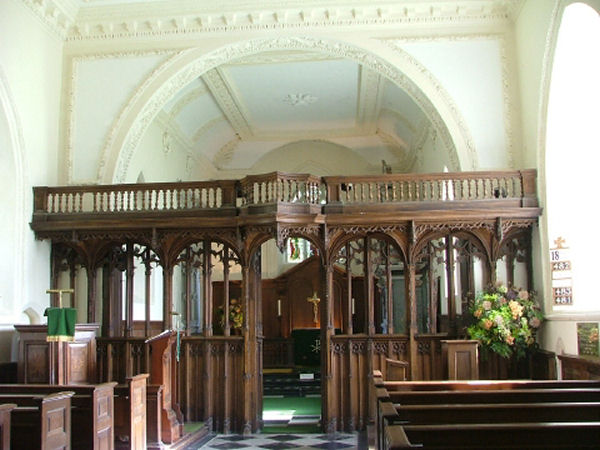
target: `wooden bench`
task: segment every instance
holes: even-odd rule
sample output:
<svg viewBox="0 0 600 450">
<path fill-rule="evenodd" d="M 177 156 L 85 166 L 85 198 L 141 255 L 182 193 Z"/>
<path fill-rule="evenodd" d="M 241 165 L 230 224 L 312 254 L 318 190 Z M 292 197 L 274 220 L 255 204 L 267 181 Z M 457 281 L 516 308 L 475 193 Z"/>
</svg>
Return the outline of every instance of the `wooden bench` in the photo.
<svg viewBox="0 0 600 450">
<path fill-rule="evenodd" d="M 513 403 L 491 404 L 451 404 L 429 405 L 393 405 L 394 409 L 398 416 L 398 420 L 406 423 L 423 425 L 432 424 L 453 424 L 480 423 L 482 417 L 493 423 L 526 422 L 534 420 L 538 422 L 563 422 L 600 421 L 600 402 L 548 402 L 544 403 Z"/>
<path fill-rule="evenodd" d="M 127 385 L 120 385 L 115 388 L 115 448 L 120 449 L 145 449 L 147 440 L 147 384 L 148 374 L 140 374 L 127 379 Z"/>
<path fill-rule="evenodd" d="M 600 380 L 491 380 L 459 381 L 389 381 L 374 377 L 374 381 L 377 381 L 379 387 L 385 387 L 389 392 L 398 391 L 448 391 L 459 390 L 463 391 L 470 390 L 507 390 L 551 388 L 600 388 Z M 378 370 L 373 372 L 381 375 Z"/>
<path fill-rule="evenodd" d="M 401 426 L 407 437 L 409 442 L 422 444 L 424 448 L 447 449 L 553 449 L 558 448 L 562 449 L 597 448 L 600 444 L 600 424 L 596 422 L 528 422 L 526 423 L 485 423 L 453 425 L 448 424 L 430 425 L 405 425 Z"/>
<path fill-rule="evenodd" d="M 376 443 L 377 448 L 410 448 L 422 446 L 430 448 L 598 448 L 600 444 L 600 383 L 596 381 L 531 381 L 527 380 L 483 382 L 383 382 L 378 373 L 374 373 L 371 389 L 372 402 L 376 402 L 376 438 L 369 441 Z M 576 432 L 578 436 L 572 440 L 564 437 Z M 539 438 L 542 433 L 549 437 Z"/>
<path fill-rule="evenodd" d="M 17 407 L 17 404 L 6 403 L 8 404 L 0 404 L 0 450 L 5 450 L 10 449 L 10 435 L 11 415 L 11 411 Z"/>
<path fill-rule="evenodd" d="M 31 406 L 32 398 L 62 391 L 69 391 L 74 393 L 71 399 L 73 434 L 71 441 L 73 449 L 112 449 L 114 445 L 114 388 L 117 382 L 110 382 L 97 385 L 71 385 L 67 386 L 38 384 L 6 384 L 0 385 L 0 403 L 10 402 L 23 406 Z"/>
<path fill-rule="evenodd" d="M 402 405 L 417 404 L 444 404 L 467 403 L 528 403 L 551 402 L 575 402 L 600 401 L 600 388 L 556 388 L 524 389 L 474 390 L 464 391 L 407 391 L 403 392 L 395 391 L 388 392 L 391 401 Z"/>
<path fill-rule="evenodd" d="M 71 402 L 72 392 L 58 392 L 42 397 L 32 397 L 24 402 L 30 405 L 18 406 L 11 411 L 11 430 L 10 435 L 11 441 L 10 446 L 13 450 L 28 449 L 39 449 L 43 450 L 58 449 L 71 449 Z"/>
</svg>

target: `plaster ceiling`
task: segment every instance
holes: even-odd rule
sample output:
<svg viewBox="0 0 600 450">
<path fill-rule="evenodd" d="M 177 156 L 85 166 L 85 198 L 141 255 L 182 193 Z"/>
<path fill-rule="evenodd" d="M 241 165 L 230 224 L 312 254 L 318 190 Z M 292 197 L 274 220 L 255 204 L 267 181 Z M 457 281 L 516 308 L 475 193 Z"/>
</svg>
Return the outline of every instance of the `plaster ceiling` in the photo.
<svg viewBox="0 0 600 450">
<path fill-rule="evenodd" d="M 412 145 L 429 122 L 410 97 L 394 85 L 377 74 L 352 61 L 304 52 L 290 52 L 258 55 L 236 63 L 222 65 L 206 73 L 174 96 L 159 115 L 160 126 L 183 142 L 192 156 L 204 155 L 219 170 L 249 169 L 262 157 L 274 149 L 299 141 L 328 141 L 352 150 L 364 159 L 365 163 L 380 167 L 383 158 L 397 170 L 405 168 Z"/>
</svg>

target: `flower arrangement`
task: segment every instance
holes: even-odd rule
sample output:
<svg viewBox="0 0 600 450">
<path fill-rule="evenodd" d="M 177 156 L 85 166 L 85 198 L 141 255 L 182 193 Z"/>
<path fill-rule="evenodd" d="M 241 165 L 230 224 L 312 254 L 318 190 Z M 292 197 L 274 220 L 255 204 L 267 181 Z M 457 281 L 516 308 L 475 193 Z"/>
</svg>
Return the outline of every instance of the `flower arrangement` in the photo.
<svg viewBox="0 0 600 450">
<path fill-rule="evenodd" d="M 482 346 L 483 352 L 492 351 L 505 358 L 510 358 L 514 356 L 518 359 L 524 357 L 528 350 L 536 346 L 536 334 L 543 320 L 543 315 L 540 308 L 536 302 L 534 293 L 498 284 L 479 293 L 472 302 L 470 308 L 474 323 L 466 329 L 471 339 L 479 340 Z"/>
<path fill-rule="evenodd" d="M 231 299 L 229 302 L 229 324 L 231 328 L 237 329 L 241 329 L 243 322 L 243 315 L 242 306 L 237 299 Z M 225 326 L 224 308 L 222 304 L 218 309 L 218 313 L 221 327 Z"/>
</svg>

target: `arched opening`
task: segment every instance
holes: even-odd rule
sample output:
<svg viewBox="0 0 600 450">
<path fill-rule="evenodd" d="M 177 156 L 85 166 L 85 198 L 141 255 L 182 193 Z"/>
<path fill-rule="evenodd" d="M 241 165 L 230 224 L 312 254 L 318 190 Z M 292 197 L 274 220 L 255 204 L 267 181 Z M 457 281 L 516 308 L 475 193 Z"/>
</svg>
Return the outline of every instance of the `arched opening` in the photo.
<svg viewBox="0 0 600 450">
<path fill-rule="evenodd" d="M 442 147 L 449 155 L 444 161 L 457 171 L 462 167 L 476 167 L 476 156 L 470 142 L 469 134 L 460 118 L 452 116 L 457 109 L 448 104 L 450 97 L 443 93 L 417 61 L 402 52 L 396 53 L 399 61 L 389 62 L 376 55 L 342 42 L 301 38 L 283 38 L 272 40 L 254 40 L 249 43 L 235 43 L 215 50 L 211 53 L 193 49 L 165 64 L 160 77 L 152 75 L 135 95 L 119 120 L 105 148 L 99 175 L 104 182 L 120 182 L 133 179 L 135 174 L 129 173 L 132 162 L 140 162 L 134 155 L 148 131 L 154 136 L 162 135 L 165 126 L 151 130 L 154 119 L 163 110 L 165 117 L 172 117 L 171 112 L 187 109 L 177 107 L 172 93 L 185 95 L 187 103 L 190 95 L 207 89 L 203 86 L 195 86 L 202 77 L 214 78 L 225 65 L 239 65 L 241 61 L 265 58 L 271 59 L 283 54 L 306 54 L 364 68 L 369 74 L 361 78 L 381 78 L 396 88 L 400 94 L 384 93 L 385 101 L 404 96 L 412 102 L 410 107 L 396 110 L 387 103 L 381 102 L 384 111 L 380 130 L 368 123 L 362 125 L 396 154 L 395 163 L 399 168 L 414 164 L 414 150 L 435 146 Z M 207 178 L 214 178 L 222 166 L 227 166 L 232 154 L 244 143 L 244 135 L 250 135 L 254 144 L 245 155 L 252 159 L 258 140 L 254 129 L 248 128 L 253 122 L 241 111 L 227 111 L 224 117 L 207 117 L 205 123 L 193 133 L 187 133 L 193 138 L 197 132 L 204 133 L 211 128 L 219 129 L 218 134 L 226 139 L 215 148 L 214 141 L 209 156 L 190 153 L 184 163 L 188 176 L 198 170 Z M 412 124 L 402 120 L 395 125 L 397 115 L 409 110 L 421 111 L 424 120 Z M 415 132 L 414 138 L 404 139 L 404 144 L 414 141 L 414 148 L 403 148 L 403 139 L 395 141 L 393 134 L 403 128 Z M 269 132 L 264 136 L 276 147 L 301 138 L 277 140 L 282 137 Z M 414 81 L 401 70 L 402 66 L 420 79 Z M 349 132 L 345 131 L 337 136 L 340 145 Z M 226 129 L 232 123 L 237 124 L 229 134 Z M 427 171 L 441 171 L 442 167 L 423 169 Z M 318 139 L 322 135 L 313 133 L 308 135 Z M 164 73 L 172 74 L 165 83 Z M 232 170 L 239 170 L 240 166 L 231 166 Z M 370 90 L 371 86 L 363 86 L 364 91 Z M 285 102 L 288 97 L 283 97 L 280 102 Z M 447 111 L 442 118 L 440 111 Z M 378 154 L 376 161 L 383 159 Z M 439 109 L 436 104 L 445 105 Z"/>
</svg>

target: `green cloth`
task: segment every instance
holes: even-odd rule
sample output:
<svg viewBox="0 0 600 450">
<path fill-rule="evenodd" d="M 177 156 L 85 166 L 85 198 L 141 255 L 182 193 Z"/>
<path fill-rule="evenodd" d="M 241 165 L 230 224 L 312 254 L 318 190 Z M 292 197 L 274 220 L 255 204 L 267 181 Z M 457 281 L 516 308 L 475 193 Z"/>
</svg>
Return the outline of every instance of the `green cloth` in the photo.
<svg viewBox="0 0 600 450">
<path fill-rule="evenodd" d="M 45 315 L 48 317 L 48 334 L 46 339 L 48 342 L 55 341 L 73 341 L 74 339 L 76 319 L 77 316 L 75 308 L 65 308 L 51 307 L 46 309 Z"/>
</svg>

